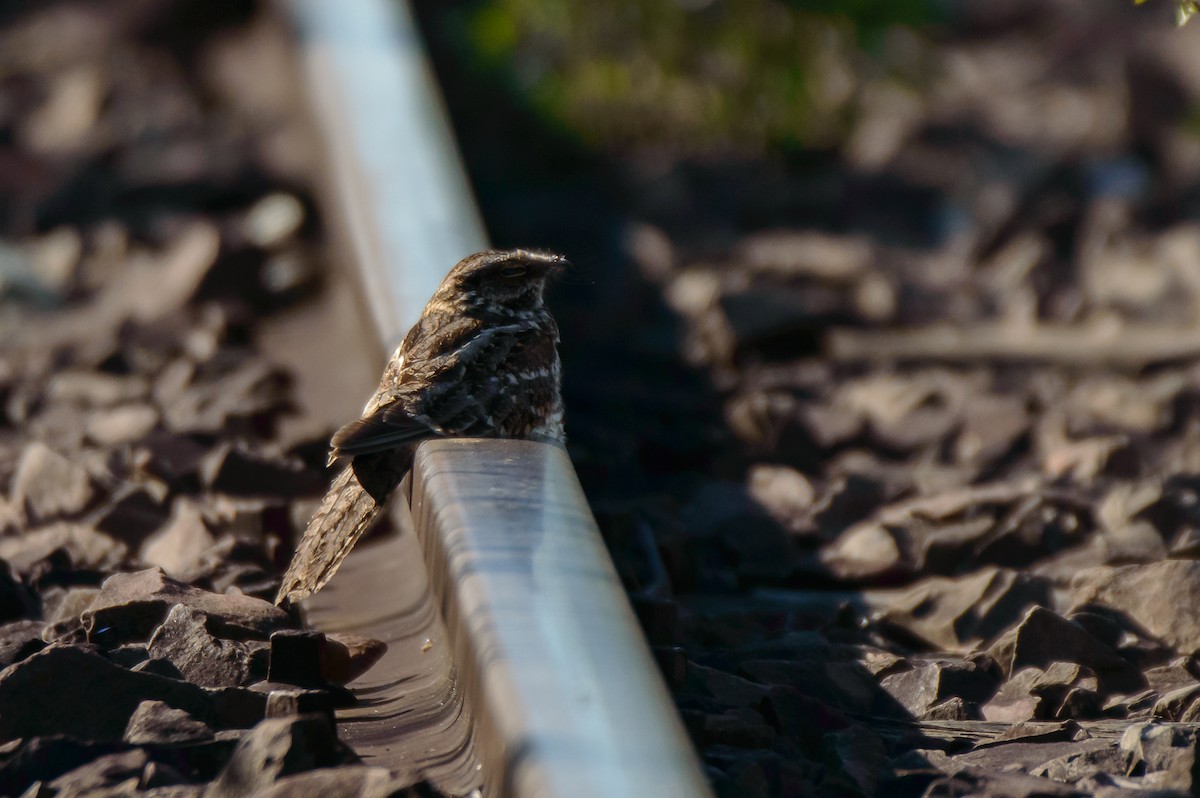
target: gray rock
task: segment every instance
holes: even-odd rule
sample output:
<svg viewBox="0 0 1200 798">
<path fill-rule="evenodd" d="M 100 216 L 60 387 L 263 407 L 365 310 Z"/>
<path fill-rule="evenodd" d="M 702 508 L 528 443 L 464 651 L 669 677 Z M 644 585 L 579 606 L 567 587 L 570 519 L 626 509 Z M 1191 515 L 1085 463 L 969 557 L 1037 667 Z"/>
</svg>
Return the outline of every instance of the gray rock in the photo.
<svg viewBox="0 0 1200 798">
<path fill-rule="evenodd" d="M 205 793 L 206 798 L 248 798 L 259 795 L 284 777 L 310 770 L 353 762 L 353 757 L 337 740 L 333 725 L 327 718 L 319 715 L 307 715 L 293 718 L 268 719 L 261 722 L 242 738 L 222 772 Z"/>
<path fill-rule="evenodd" d="M 172 578 L 183 578 L 197 565 L 203 554 L 214 546 L 216 541 L 204 522 L 198 505 L 190 500 L 181 497 L 174 503 L 171 517 L 168 522 L 150 536 L 142 545 L 140 558 L 145 563 L 160 567 Z"/>
<path fill-rule="evenodd" d="M 844 782 L 859 794 L 866 796 L 876 795 L 881 780 L 887 769 L 887 759 L 884 744 L 877 734 L 862 726 L 854 725 L 828 735 L 824 741 L 824 761 L 829 770 L 832 779 Z"/>
<path fill-rule="evenodd" d="M 933 707 L 955 697 L 969 702 L 980 703 L 989 699 L 998 687 L 996 680 L 984 670 L 969 662 L 934 662 L 911 670 L 889 675 L 881 681 L 880 686 L 916 717 L 929 713 Z"/>
<path fill-rule="evenodd" d="M 161 494 L 142 487 L 134 487 L 123 490 L 88 519 L 100 531 L 127 544 L 133 550 L 137 550 L 148 536 L 163 525 L 168 520 L 169 510 Z"/>
<path fill-rule="evenodd" d="M 209 740 L 213 739 L 213 732 L 206 724 L 198 720 L 184 710 L 174 708 L 160 701 L 149 700 L 140 702 L 130 718 L 123 736 L 124 741 L 134 744 L 177 744 Z"/>
<path fill-rule="evenodd" d="M 39 603 L 37 599 L 28 588 L 15 577 L 7 563 L 0 559 L 0 622 L 22 619 L 38 615 Z"/>
<path fill-rule="evenodd" d="M 379 640 L 358 635 L 343 633 L 330 633 L 325 636 L 325 644 L 320 651 L 320 673 L 324 680 L 333 684 L 344 685 L 362 676 L 382 658 L 388 649 L 387 644 Z"/>
<path fill-rule="evenodd" d="M 1032 690 L 1044 673 L 1040 668 L 1026 668 L 1013 675 L 987 703 L 982 706 L 981 713 L 986 720 L 996 722 L 1019 723 L 1039 718 L 1045 718 L 1048 714 L 1043 707 L 1044 698 Z"/>
<path fill-rule="evenodd" d="M 417 783 L 417 778 L 411 774 L 392 771 L 385 768 L 362 765 L 351 765 L 333 769 L 322 769 L 283 778 L 269 788 L 258 794 L 258 798 L 308 798 L 315 795 L 324 798 L 401 798 L 416 797 L 418 793 L 405 790 Z"/>
<path fill-rule="evenodd" d="M 1200 650 L 1200 614 L 1192 612 L 1179 612 L 1179 608 L 1200 606 L 1200 560 L 1166 560 L 1158 562 L 1117 567 L 1102 567 L 1083 572 L 1074 583 L 1073 602 L 1078 607 L 1095 602 L 1122 611 L 1147 630 L 1185 655 Z"/>
<path fill-rule="evenodd" d="M 30 520 L 36 522 L 80 513 L 90 504 L 95 494 L 90 478 L 82 467 L 37 440 L 28 444 L 22 453 L 12 482 L 11 498 L 18 507 L 23 507 Z"/>
<path fill-rule="evenodd" d="M 271 631 L 290 625 L 290 618 L 283 611 L 266 601 L 246 596 L 211 593 L 169 578 L 158 568 L 132 573 L 117 574 L 104 581 L 100 594 L 82 616 L 83 625 L 91 640 L 103 640 L 108 645 L 148 639 L 151 634 L 163 621 L 172 605 L 182 604 L 204 613 L 208 619 L 208 627 L 213 634 L 233 639 L 267 639 Z"/>
<path fill-rule="evenodd" d="M 135 402 L 107 409 L 93 411 L 88 417 L 85 429 L 88 439 L 101 446 L 114 446 L 138 440 L 143 437 L 156 426 L 159 420 L 159 411 L 152 405 L 142 402 Z"/>
<path fill-rule="evenodd" d="M 1141 676 L 1112 649 L 1093 637 L 1080 626 L 1043 607 L 1033 607 L 1026 614 L 1018 626 L 1000 637 L 989 650 L 1006 674 L 1013 674 L 1022 668 L 1030 666 L 1044 668 L 1056 661 L 1077 663 L 1088 667 L 1101 676 L 1102 681 L 1127 682 L 1141 680 Z"/>
<path fill-rule="evenodd" d="M 0 539 L 0 559 L 6 559 L 18 573 L 27 574 L 39 563 L 43 562 L 56 552 L 64 552 L 71 565 L 78 570 L 92 570 L 103 571 L 114 570 L 125 561 L 128 551 L 124 544 L 81 523 L 60 522 L 26 532 L 18 537 Z"/>
<path fill-rule="evenodd" d="M 163 623 L 156 629 L 147 646 L 150 657 L 164 659 L 172 663 L 187 680 L 205 687 L 236 687 L 246 682 L 249 674 L 249 654 L 245 646 L 233 641 L 220 640 L 207 632 L 207 615 L 182 603 L 172 607 Z"/>
<path fill-rule="evenodd" d="M 42 621 L 22 620 L 0 625 L 0 669 L 5 668 L 43 649 L 45 644 L 41 637 L 42 631 L 45 625 Z"/>
<path fill-rule="evenodd" d="M 881 620 L 901 628 L 939 649 L 958 650 L 976 645 L 982 641 L 993 637 L 1020 620 L 1031 606 L 1048 604 L 1050 600 L 1050 584 L 1045 580 L 1006 569 L 988 568 L 964 577 L 954 578 L 937 577 L 924 580 L 889 600 L 889 608 L 881 614 Z"/>
<path fill-rule="evenodd" d="M 149 761 L 147 753 L 139 748 L 127 751 L 103 755 L 88 763 L 74 769 L 51 781 L 49 786 L 60 795 L 75 795 L 79 796 L 99 794 L 99 791 L 119 786 L 125 787 L 127 782 L 131 782 L 135 793 L 143 772 Z M 112 795 L 105 790 L 104 795 Z"/>
<path fill-rule="evenodd" d="M 215 492 L 232 495 L 245 496 L 295 497 L 319 492 L 323 483 L 321 478 L 308 469 L 297 459 L 274 456 L 238 445 L 222 444 L 205 457 L 201 465 L 201 478 L 206 487 Z"/>
<path fill-rule="evenodd" d="M 1181 722 L 1194 722 L 1200 707 L 1200 684 L 1193 684 L 1173 690 L 1162 695 L 1156 703 L 1153 710 L 1154 717 L 1163 720 Z"/>
<path fill-rule="evenodd" d="M 69 735 L 84 740 L 121 740 L 133 712 L 144 700 L 157 700 L 186 711 L 207 723 L 222 727 L 246 727 L 261 719 L 265 711 L 265 697 L 246 690 L 209 690 L 184 682 L 149 673 L 129 671 L 105 659 L 89 648 L 69 645 L 55 644 L 0 672 L 0 705 L 6 709 L 0 715 L 0 739 L 60 734 Z"/>
<path fill-rule="evenodd" d="M 1159 725 L 1155 723 L 1142 723 L 1128 727 L 1120 740 L 1120 749 L 1124 757 L 1126 774 L 1135 776 L 1162 773 L 1155 781 L 1157 786 L 1178 789 L 1193 790 L 1199 785 L 1200 759 L 1197 755 L 1197 747 L 1200 742 L 1200 735 L 1195 728 Z"/>
</svg>

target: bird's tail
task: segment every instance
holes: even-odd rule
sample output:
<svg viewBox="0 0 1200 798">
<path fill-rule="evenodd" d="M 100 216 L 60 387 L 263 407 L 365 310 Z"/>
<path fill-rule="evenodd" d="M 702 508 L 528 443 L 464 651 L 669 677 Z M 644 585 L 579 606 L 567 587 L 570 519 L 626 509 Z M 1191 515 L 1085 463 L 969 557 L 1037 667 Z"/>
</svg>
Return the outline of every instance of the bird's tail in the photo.
<svg viewBox="0 0 1200 798">
<path fill-rule="evenodd" d="M 275 603 L 279 605 L 296 602 L 321 589 L 337 570 L 350 550 L 378 516 L 384 506 L 361 486 L 351 467 L 345 467 L 336 478 L 310 522 L 283 578 Z"/>
</svg>

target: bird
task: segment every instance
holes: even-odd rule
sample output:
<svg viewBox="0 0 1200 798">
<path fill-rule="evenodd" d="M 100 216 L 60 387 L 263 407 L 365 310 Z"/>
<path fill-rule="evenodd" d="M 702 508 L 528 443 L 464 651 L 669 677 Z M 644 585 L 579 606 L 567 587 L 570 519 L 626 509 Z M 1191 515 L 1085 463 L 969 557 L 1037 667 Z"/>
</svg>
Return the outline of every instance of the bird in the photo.
<svg viewBox="0 0 1200 798">
<path fill-rule="evenodd" d="M 342 467 L 308 525 L 280 584 L 275 603 L 287 607 L 320 590 L 385 506 L 385 502 L 411 468 L 417 446 L 425 440 L 453 437 L 493 437 L 565 442 L 558 326 L 543 300 L 546 283 L 570 264 L 564 256 L 534 249 L 487 250 L 465 257 L 450 270 L 386 365 L 379 386 L 359 418 L 340 428 L 332 437 L 328 464 Z"/>
</svg>

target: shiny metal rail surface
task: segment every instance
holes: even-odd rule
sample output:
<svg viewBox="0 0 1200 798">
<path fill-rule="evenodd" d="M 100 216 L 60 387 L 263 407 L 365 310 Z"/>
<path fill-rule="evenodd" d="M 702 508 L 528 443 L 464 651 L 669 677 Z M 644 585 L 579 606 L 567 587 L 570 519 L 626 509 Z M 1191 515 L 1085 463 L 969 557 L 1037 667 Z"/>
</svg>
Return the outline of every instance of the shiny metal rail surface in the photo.
<svg viewBox="0 0 1200 798">
<path fill-rule="evenodd" d="M 458 670 L 476 704 L 486 795 L 693 798 L 709 794 L 707 784 L 637 623 L 564 449 L 528 441 L 444 440 L 425 443 L 417 453 L 412 494 L 413 516 L 454 645 Z"/>
<path fill-rule="evenodd" d="M 481 786 L 482 772 L 475 748 L 474 727 L 455 672 L 449 637 L 428 581 L 419 542 L 413 533 L 408 508 L 403 502 L 396 502 L 389 531 L 361 543 L 326 589 L 303 602 L 307 623 L 323 631 L 365 635 L 386 642 L 389 650 L 371 670 L 349 685 L 356 693 L 357 705 L 338 711 L 339 734 L 367 763 L 421 774 L 443 793 L 465 796 Z"/>
<path fill-rule="evenodd" d="M 487 247 L 485 233 L 457 152 L 452 132 L 407 3 L 402 0 L 282 0 L 295 22 L 308 89 L 328 157 L 329 182 L 336 195 L 338 222 L 346 228 L 344 238 L 356 267 L 379 334 L 389 350 L 400 342 L 450 267 L 463 257 Z"/>
<path fill-rule="evenodd" d="M 640 631 L 565 452 L 553 446 L 517 441 L 444 441 L 420 448 L 413 480 L 415 537 L 400 529 L 392 538 L 359 546 L 323 592 L 304 604 L 316 627 L 372 635 L 390 642 L 389 655 L 357 684 L 361 706 L 340 717 L 340 731 L 376 764 L 425 768 L 444 790 L 480 781 L 488 798 L 706 797 L 711 793 Z M 298 30 L 300 60 L 327 156 L 328 211 L 362 285 L 380 342 L 394 347 L 451 264 L 487 245 L 441 104 L 407 6 L 402 0 L 279 0 Z M 418 536 L 440 613 L 430 617 L 416 595 L 422 577 L 414 574 Z M 414 734 L 429 747 L 415 754 L 396 737 Z M 441 621 L 454 656 L 444 659 Z M 437 650 L 427 674 L 419 658 Z M 431 711 L 440 700 L 447 712 Z"/>
</svg>

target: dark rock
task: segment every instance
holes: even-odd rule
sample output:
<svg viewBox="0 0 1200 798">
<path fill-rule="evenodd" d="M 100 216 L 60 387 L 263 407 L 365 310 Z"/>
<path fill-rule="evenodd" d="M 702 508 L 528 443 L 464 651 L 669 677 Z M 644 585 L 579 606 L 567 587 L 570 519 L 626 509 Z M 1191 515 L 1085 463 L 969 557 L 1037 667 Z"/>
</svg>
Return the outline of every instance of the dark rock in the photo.
<svg viewBox="0 0 1200 798">
<path fill-rule="evenodd" d="M 170 511 L 160 497 L 149 490 L 139 487 L 125 489 L 93 516 L 88 516 L 97 530 L 125 543 L 133 550 L 137 550 L 146 538 L 166 522 Z"/>
<path fill-rule="evenodd" d="M 187 798 L 198 793 L 198 785 L 187 784 L 189 778 L 172 766 L 163 762 L 150 761 L 144 769 L 138 786 L 146 790 L 144 798 Z"/>
<path fill-rule="evenodd" d="M 1097 678 L 1091 670 L 1075 663 L 1055 662 L 1049 666 L 1033 685 L 1030 692 L 1044 700 L 1047 716 L 1053 718 L 1079 718 L 1098 717 L 1102 709 Z"/>
<path fill-rule="evenodd" d="M 34 574 L 37 565 L 44 562 L 57 552 L 63 552 L 72 569 L 79 570 L 110 571 L 116 569 L 126 560 L 128 549 L 124 544 L 106 535 L 101 534 L 85 524 L 62 522 L 29 531 L 17 538 L 0 539 L 0 558 L 7 560 L 18 573 L 26 575 Z"/>
<path fill-rule="evenodd" d="M 241 739 L 228 763 L 207 793 L 207 798 L 249 798 L 260 794 L 284 777 L 309 770 L 353 762 L 353 756 L 338 742 L 331 721 L 319 715 L 264 720 Z"/>
<path fill-rule="evenodd" d="M 792 687 L 784 686 L 771 686 L 758 706 L 764 718 L 775 727 L 780 734 L 798 742 L 805 750 L 815 755 L 821 751 L 821 743 L 826 734 L 850 727 L 850 720 L 839 711 L 815 698 L 811 697 Z"/>
<path fill-rule="evenodd" d="M 1106 716 L 1131 719 L 1151 719 L 1152 711 L 1160 695 L 1153 690 L 1145 690 L 1131 694 L 1117 694 L 1110 697 L 1105 703 L 1103 709 Z"/>
<path fill-rule="evenodd" d="M 249 674 L 249 655 L 245 646 L 237 642 L 217 639 L 207 632 L 207 615 L 182 603 L 172 607 L 163 623 L 156 629 L 147 646 L 150 657 L 169 660 L 187 680 L 205 687 L 235 687 L 245 683 Z"/>
<path fill-rule="evenodd" d="M 1002 636 L 990 647 L 990 652 L 1007 675 L 1029 666 L 1045 668 L 1055 661 L 1072 662 L 1087 666 L 1101 676 L 1102 681 L 1124 685 L 1141 682 L 1141 676 L 1113 650 L 1090 635 L 1082 627 L 1043 607 L 1034 607 L 1028 611 L 1019 625 Z"/>
<path fill-rule="evenodd" d="M 1073 600 L 1076 607 L 1096 603 L 1106 605 L 1126 614 L 1142 627 L 1184 654 L 1200 651 L 1200 614 L 1178 612 L 1179 607 L 1200 606 L 1200 561 L 1178 560 L 1165 561 L 1118 567 L 1102 567 L 1081 573 L 1074 584 Z"/>
<path fill-rule="evenodd" d="M 302 496 L 318 492 L 324 484 L 321 477 L 306 468 L 300 460 L 272 456 L 237 445 L 223 444 L 207 455 L 201 467 L 201 478 L 204 485 L 213 491 L 231 495 L 286 497 Z"/>
<path fill-rule="evenodd" d="M 1032 690 L 1044 673 L 1040 668 L 1026 668 L 1013 675 L 987 703 L 981 707 L 981 713 L 986 720 L 997 722 L 1019 723 L 1037 718 L 1046 718 L 1048 713 L 1043 706 L 1045 700 Z"/>
<path fill-rule="evenodd" d="M 932 578 L 924 580 L 890 600 L 888 609 L 882 613 L 881 620 L 901 628 L 937 649 L 954 650 L 976 645 L 983 640 L 990 639 L 1019 620 L 1030 607 L 1050 603 L 1050 585 L 1046 580 L 1005 569 L 989 568 L 968 576 L 957 578 Z"/>
<path fill-rule="evenodd" d="M 208 619 L 208 628 L 213 634 L 233 639 L 266 639 L 273 630 L 288 626 L 291 622 L 286 613 L 266 601 L 245 596 L 210 593 L 169 578 L 158 568 L 138 572 L 115 575 L 104 581 L 100 594 L 81 618 L 91 640 L 103 639 L 107 645 L 147 639 L 162 622 L 173 605 L 182 604 L 204 613 Z"/>
<path fill-rule="evenodd" d="M 994 745 L 954 757 L 953 761 L 959 768 L 965 767 L 986 769 L 990 774 L 1011 771 L 1042 775 L 1050 771 L 1066 773 L 1074 769 L 1080 770 L 1083 778 L 1098 771 L 1097 763 L 1113 760 L 1116 753 L 1116 747 L 1111 740 L 1088 739 L 1058 742 L 1034 742 L 1027 739 Z M 1031 793 L 1054 795 L 1056 786 L 1052 781 L 1042 780 L 1046 793 Z M 1011 794 L 1001 791 L 993 794 L 1006 795 Z"/>
<path fill-rule="evenodd" d="M 90 606 L 100 592 L 98 588 L 90 587 L 72 587 L 60 593 L 51 601 L 48 591 L 45 595 L 44 611 L 50 623 L 58 623 L 69 620 L 77 621 L 82 612 Z"/>
<path fill-rule="evenodd" d="M 716 700 L 717 705 L 726 708 L 748 708 L 758 706 L 768 692 L 768 687 L 718 669 L 691 663 L 688 669 L 687 680 L 684 688 L 685 692 L 710 697 Z"/>
<path fill-rule="evenodd" d="M 83 637 L 80 615 L 89 606 L 99 592 L 97 588 L 77 587 L 61 592 L 52 603 L 48 595 L 44 614 L 48 617 L 49 623 L 43 631 L 43 639 L 49 642 L 65 639 L 74 639 Z"/>
<path fill-rule="evenodd" d="M 40 442 L 35 441 L 28 444 L 23 451 L 12 480 L 11 495 L 14 504 L 24 509 L 31 521 L 36 522 L 80 513 L 90 504 L 94 496 L 94 489 L 85 469 Z"/>
<path fill-rule="evenodd" d="M 974 703 L 981 703 L 989 699 L 997 689 L 998 683 L 991 674 L 969 662 L 934 662 L 908 671 L 891 674 L 880 681 L 880 686 L 915 716 L 923 716 L 935 706 L 955 697 Z"/>
<path fill-rule="evenodd" d="M 328 690 L 313 690 L 294 688 L 270 689 L 267 692 L 266 718 L 289 717 L 313 713 L 325 715 L 332 721 L 335 716 L 335 703 L 333 695 Z"/>
<path fill-rule="evenodd" d="M 87 740 L 120 740 L 131 716 L 143 700 L 157 700 L 186 711 L 207 723 L 222 726 L 244 727 L 253 724 L 265 712 L 265 698 L 248 691 L 208 690 L 174 679 L 126 670 L 86 648 L 67 645 L 53 645 L 0 672 L 0 705 L 6 708 L 0 715 L 0 738 L 7 739 L 40 735 L 65 734 Z M 88 707 L 89 711 L 81 712 L 79 707 Z"/>
<path fill-rule="evenodd" d="M 364 674 L 380 660 L 388 650 L 387 644 L 381 641 L 363 636 L 344 633 L 326 633 L 325 643 L 320 650 L 320 674 L 325 681 L 335 684 L 344 685 L 355 680 Z"/>
<path fill-rule="evenodd" d="M 199 474 L 202 461 L 209 449 L 193 438 L 185 435 L 177 435 L 161 430 L 152 431 L 140 444 L 149 452 L 149 459 L 145 469 L 148 473 L 161 480 L 175 491 L 190 490 L 199 488 Z"/>
<path fill-rule="evenodd" d="M 1056 718 L 1094 719 L 1102 717 L 1104 704 L 1101 694 L 1094 690 L 1082 687 L 1071 687 L 1063 698 L 1054 714 Z"/>
<path fill-rule="evenodd" d="M 808 696 L 829 704 L 840 711 L 868 713 L 875 707 L 878 690 L 874 677 L 863 668 L 852 663 L 839 662 L 763 660 L 749 660 L 742 663 L 741 670 L 760 683 L 764 684 L 792 686 Z"/>
<path fill-rule="evenodd" d="M 1120 750 L 1124 757 L 1126 774 L 1140 776 L 1148 774 L 1162 774 L 1155 780 L 1158 787 L 1193 790 L 1197 787 L 1200 774 L 1200 758 L 1196 755 L 1200 736 L 1196 729 L 1176 726 L 1164 726 L 1151 723 L 1135 724 L 1127 728 L 1120 741 Z"/>
<path fill-rule="evenodd" d="M 976 750 L 1016 742 L 1035 744 L 1053 743 L 1084 740 L 1091 736 L 1074 720 L 1063 720 L 1055 722 L 1019 722 L 991 738 L 979 743 L 975 746 Z"/>
<path fill-rule="evenodd" d="M 139 748 L 126 751 L 103 755 L 92 761 L 68 772 L 50 782 L 49 786 L 63 795 L 91 795 L 103 790 L 132 780 L 135 789 L 140 780 L 144 769 L 150 760 L 147 753 Z"/>
<path fill-rule="evenodd" d="M 106 652 L 106 656 L 112 661 L 121 666 L 130 669 L 147 660 L 150 656 L 144 644 L 126 644 Z"/>
<path fill-rule="evenodd" d="M 749 749 L 770 749 L 773 745 L 776 735 L 774 729 L 764 722 L 762 717 L 752 710 L 742 708 L 729 710 L 720 714 L 706 714 L 698 729 L 700 746 L 723 745 Z"/>
<path fill-rule="evenodd" d="M 136 673 L 146 673 L 176 680 L 184 680 L 184 676 L 173 662 L 165 659 L 149 657 L 132 666 L 130 670 Z"/>
<path fill-rule="evenodd" d="M 652 646 L 652 653 L 661 675 L 670 691 L 680 690 L 687 679 L 688 673 L 688 662 L 686 650 L 679 646 L 657 646 Z M 326 679 L 335 683 L 345 684 L 344 680 L 340 681 L 327 675 L 327 671 L 323 667 L 322 672 Z"/>
<path fill-rule="evenodd" d="M 835 477 L 818 497 L 813 509 L 813 519 L 817 529 L 824 539 L 832 539 L 848 526 L 867 517 L 881 505 L 887 496 L 884 483 L 877 478 L 856 473 Z"/>
<path fill-rule="evenodd" d="M 1182 722 L 1192 722 L 1200 710 L 1200 684 L 1193 684 L 1188 686 L 1178 688 L 1162 695 L 1156 703 L 1153 710 L 1154 717 L 1162 720 Z"/>
<path fill-rule="evenodd" d="M 920 720 L 931 721 L 954 721 L 977 720 L 981 719 L 979 708 L 976 704 L 965 701 L 958 697 L 952 697 L 940 703 L 931 706 L 918 716 Z"/>
<path fill-rule="evenodd" d="M 0 623 L 38 615 L 39 602 L 28 589 L 15 578 L 8 564 L 0 559 Z"/>
<path fill-rule="evenodd" d="M 1151 688 L 1163 693 L 1171 692 L 1180 688 L 1195 686 L 1200 683 L 1193 671 L 1195 661 L 1190 658 L 1179 657 L 1165 664 L 1146 670 L 1145 675 L 1148 684 Z"/>
<path fill-rule="evenodd" d="M 795 553 L 788 531 L 752 498 L 745 487 L 735 483 L 710 481 L 696 491 L 682 513 L 682 521 L 689 534 L 716 538 L 733 559 L 737 573 L 743 578 L 754 581 L 779 581 L 788 577 L 795 568 Z"/>
<path fill-rule="evenodd" d="M 321 652 L 325 645 L 325 636 L 321 633 L 308 630 L 279 630 L 270 635 L 270 661 L 268 675 L 269 680 L 303 686 L 319 686 L 325 683 L 321 670 Z"/>
<path fill-rule="evenodd" d="M 829 770 L 831 781 L 844 783 L 851 788 L 850 794 L 860 794 L 866 796 L 876 795 L 878 786 L 887 768 L 887 759 L 884 744 L 878 735 L 862 726 L 853 725 L 845 729 L 827 735 L 824 742 L 824 762 Z"/>
<path fill-rule="evenodd" d="M 173 394 L 163 406 L 165 426 L 173 432 L 184 434 L 220 434 L 228 431 L 235 422 L 279 409 L 283 402 L 282 387 L 287 383 L 284 375 L 261 360 L 250 359 L 212 379 L 195 380 Z"/>
<path fill-rule="evenodd" d="M 14 744 L 6 744 L 0 757 L 0 795 L 18 795 L 35 783 L 47 783 L 76 768 L 83 766 L 101 756 L 126 750 L 127 746 L 120 743 L 93 743 L 62 736 L 35 737 L 18 741 Z M 48 794 L 54 793 L 47 788 Z"/>
<path fill-rule="evenodd" d="M 213 739 L 213 732 L 206 724 L 198 720 L 183 710 L 174 708 L 160 701 L 148 700 L 140 703 L 130 718 L 123 737 L 126 742 L 139 745 L 154 744 L 164 744 L 169 745 L 209 740 Z"/>
<path fill-rule="evenodd" d="M 44 648 L 46 643 L 40 638 L 45 625 L 42 621 L 23 620 L 7 623 L 0 627 L 0 670 L 21 661 Z"/>
<path fill-rule="evenodd" d="M 1029 419 L 1025 399 L 1021 397 L 1000 395 L 981 395 L 973 398 L 964 408 L 962 422 L 954 447 L 955 458 L 960 462 L 968 464 L 989 464 L 1008 453 L 1019 439 L 1029 431 Z"/>
<path fill-rule="evenodd" d="M 1027 566 L 1047 556 L 1083 543 L 1090 529 L 1074 506 L 1063 506 L 1040 497 L 1031 497 L 1019 502 L 1001 517 L 987 537 L 976 546 L 974 554 L 975 561 L 1011 567 Z"/>
<path fill-rule="evenodd" d="M 924 798 L 973 798 L 977 796 L 1002 796 L 1006 798 L 1086 798 L 1087 794 L 1070 786 L 1039 778 L 1018 773 L 1004 772 L 998 762 L 993 771 L 980 768 L 963 769 L 950 776 L 937 779 L 929 784 L 924 794 Z"/>
<path fill-rule="evenodd" d="M 385 768 L 362 765 L 351 765 L 332 769 L 323 769 L 285 777 L 267 789 L 257 794 L 257 798 L 307 798 L 314 795 L 323 798 L 418 798 L 430 793 L 405 789 L 416 785 L 416 777 L 402 772 L 398 773 Z"/>
<path fill-rule="evenodd" d="M 216 541 L 204 522 L 199 506 L 188 499 L 180 498 L 174 503 L 170 520 L 143 542 L 139 558 L 147 564 L 161 567 L 170 577 L 183 579 L 193 571 L 204 553 L 213 547 Z"/>
<path fill-rule="evenodd" d="M 986 514 L 978 517 L 944 523 L 931 524 L 926 522 L 914 521 L 905 531 L 913 551 L 914 567 L 924 573 L 933 574 L 953 574 L 962 570 L 964 565 L 975 561 L 977 552 L 991 535 L 996 525 L 996 520 Z M 996 562 L 992 557 L 978 557 L 978 562 Z"/>
</svg>

